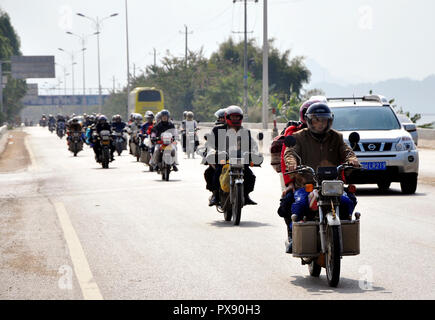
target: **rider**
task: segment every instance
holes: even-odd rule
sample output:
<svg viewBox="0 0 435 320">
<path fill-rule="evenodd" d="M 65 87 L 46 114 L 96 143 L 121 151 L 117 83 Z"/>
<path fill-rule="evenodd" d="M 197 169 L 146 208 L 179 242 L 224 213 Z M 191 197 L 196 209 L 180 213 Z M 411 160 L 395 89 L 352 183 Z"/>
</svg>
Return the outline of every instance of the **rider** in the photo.
<svg viewBox="0 0 435 320">
<path fill-rule="evenodd" d="M 132 118 L 131 122 L 131 124 L 129 120 L 128 130 L 130 137 L 129 143 L 130 149 L 130 154 L 133 154 L 132 147 L 131 148 L 132 143 L 138 144 L 136 134 L 140 129 L 142 125 L 142 122 L 143 118 L 141 114 L 136 113 L 132 113 L 130 117 Z"/>
<path fill-rule="evenodd" d="M 97 119 L 95 126 L 91 129 L 91 130 L 99 135 L 102 130 L 106 130 L 110 131 L 111 127 L 106 116 L 104 115 L 100 115 Z M 100 147 L 101 149 L 100 143 L 95 138 L 93 142 L 93 147 L 96 159 L 98 159 L 97 162 L 100 162 L 99 159 L 98 155 L 100 154 Z M 109 161 L 114 161 L 114 156 L 113 156 L 115 149 L 115 148 L 112 142 L 110 145 L 110 152 L 111 160 Z"/>
<path fill-rule="evenodd" d="M 356 167 L 360 166 L 356 156 L 350 147 L 344 142 L 342 134 L 332 129 L 331 130 L 334 116 L 326 102 L 318 102 L 311 105 L 306 112 L 304 119 L 306 120 L 307 128 L 293 134 L 296 140 L 296 145 L 285 149 L 284 157 L 287 171 L 294 171 L 298 165 L 306 165 L 311 167 L 316 171 L 319 166 L 337 166 L 343 163 L 347 163 Z M 294 202 L 290 205 L 291 209 L 284 214 L 284 218 L 290 219 L 293 213 L 297 216 L 297 221 L 302 220 L 305 212 L 309 212 L 309 206 L 308 193 L 304 187 L 306 183 L 313 183 L 312 176 L 303 174 L 291 175 L 295 179 L 290 183 L 288 190 L 294 193 Z M 341 198 L 342 209 L 341 213 L 351 215 L 356 204 L 356 200 L 352 193 L 347 194 L 345 192 Z M 291 226 L 290 224 L 288 241 L 286 244 L 286 253 L 292 253 L 292 241 Z"/>
<path fill-rule="evenodd" d="M 154 143 L 156 141 L 161 138 L 161 134 L 168 130 L 173 129 L 175 132 L 175 127 L 172 121 L 170 121 L 170 113 L 168 110 L 164 109 L 165 110 L 160 111 L 160 117 L 161 119 L 159 123 L 154 126 L 151 130 L 151 138 Z M 152 160 L 150 164 L 152 163 L 154 169 L 157 170 L 157 164 L 161 162 L 160 156 L 160 152 L 153 152 L 153 155 Z M 175 161 L 173 165 L 173 169 L 174 171 L 178 171 L 178 169 L 176 165 L 176 158 Z M 159 146 L 157 143 L 154 147 L 154 150 L 158 150 Z"/>
<path fill-rule="evenodd" d="M 127 125 L 126 124 L 126 123 L 122 121 L 122 119 L 121 115 L 117 114 L 113 116 L 112 119 L 111 125 L 112 131 L 119 132 L 123 132 L 123 131 Z"/>
<path fill-rule="evenodd" d="M 280 206 L 278 209 L 278 214 L 284 218 L 287 228 L 288 236 L 291 237 L 291 220 L 286 213 L 290 211 L 291 205 L 294 201 L 294 195 L 292 190 L 293 186 L 291 183 L 294 180 L 288 175 L 283 175 L 284 185 L 285 183 L 285 189 L 282 193 L 282 196 L 280 200 Z M 324 99 L 311 98 L 302 104 L 299 111 L 300 121 L 298 122 L 293 121 L 292 123 L 288 122 L 288 127 L 284 129 L 283 135 L 286 136 L 292 135 L 294 133 L 307 127 L 305 116 L 307 110 L 313 103 L 324 101 Z M 282 173 L 286 172 L 286 166 L 285 162 L 284 157 L 286 147 L 283 143 L 281 154 L 281 171 Z M 286 247 L 286 251 L 290 250 Z"/>
<path fill-rule="evenodd" d="M 146 121 L 142 126 L 140 129 L 141 136 L 142 135 L 148 135 L 150 134 L 154 124 L 154 115 L 152 111 L 146 111 L 145 115 L 145 119 Z"/>
<path fill-rule="evenodd" d="M 75 132 L 79 132 L 80 134 L 80 138 L 83 142 L 84 140 L 84 136 L 83 132 L 82 125 L 77 117 L 73 117 L 75 118 L 69 119 L 70 123 L 68 127 L 67 134 L 68 138 L 67 139 L 67 144 L 69 145 L 72 139 L 71 134 Z"/>
<path fill-rule="evenodd" d="M 56 122 L 56 120 L 52 114 L 49 114 L 48 119 L 49 128 L 50 126 L 54 126 Z"/>
<path fill-rule="evenodd" d="M 207 151 L 210 147 L 214 147 L 215 146 L 211 146 L 209 141 L 206 141 L 205 146 L 205 148 L 202 155 L 203 157 L 202 164 L 207 165 L 209 165 L 208 166 L 204 173 L 204 178 L 206 182 L 206 189 L 212 192 L 213 192 L 213 179 L 215 172 L 215 167 L 211 164 L 208 163 L 206 159 Z M 217 118 L 215 122 L 215 126 L 220 126 L 225 124 L 225 108 L 222 108 L 215 112 L 215 117 Z M 208 134 L 207 133 L 207 137 L 206 140 L 214 133 L 212 132 Z"/>
<path fill-rule="evenodd" d="M 183 147 L 183 151 L 186 152 L 186 147 L 187 147 L 186 143 L 187 139 L 187 133 L 192 131 L 195 132 L 197 128 L 197 123 L 194 119 L 194 114 L 192 111 L 188 111 L 186 114 L 186 116 L 185 120 L 182 121 L 182 127 Z M 193 143 L 197 143 L 196 141 Z"/>
<path fill-rule="evenodd" d="M 234 130 L 238 136 L 239 135 L 243 137 L 245 131 L 248 139 L 247 144 L 249 147 L 249 152 L 254 153 L 258 153 L 258 148 L 256 142 L 252 139 L 250 130 L 242 128 L 243 114 L 242 109 L 238 106 L 233 105 L 226 108 L 225 114 L 226 124 L 215 126 L 212 131 L 211 137 L 214 138 L 214 163 L 212 164 L 215 168 L 214 176 L 213 177 L 212 189 L 213 194 L 209 202 L 209 206 L 217 205 L 219 202 L 219 190 L 220 186 L 219 179 L 223 165 L 218 163 L 218 152 L 225 151 L 228 153 L 229 148 L 234 148 L 235 146 L 228 146 L 225 140 L 223 143 L 226 149 L 222 151 L 222 141 L 219 141 L 219 137 L 226 139 L 228 136 L 228 130 Z M 244 164 L 244 189 L 245 205 L 255 205 L 258 204 L 249 197 L 249 193 L 254 190 L 255 182 L 256 178 L 249 166 L 249 164 Z M 240 146 L 237 146 L 235 150 L 240 151 Z M 245 145 L 242 140 L 241 146 Z"/>
</svg>

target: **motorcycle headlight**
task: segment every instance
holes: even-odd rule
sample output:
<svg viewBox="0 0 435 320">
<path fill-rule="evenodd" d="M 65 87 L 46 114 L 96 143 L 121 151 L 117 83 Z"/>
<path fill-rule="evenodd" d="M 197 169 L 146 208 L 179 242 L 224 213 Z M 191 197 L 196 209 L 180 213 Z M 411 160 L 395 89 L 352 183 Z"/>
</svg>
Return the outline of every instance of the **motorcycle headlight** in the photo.
<svg viewBox="0 0 435 320">
<path fill-rule="evenodd" d="M 322 190 L 321 192 L 323 196 L 340 196 L 343 194 L 344 190 L 344 185 L 342 181 L 329 181 L 325 180 L 327 181 L 322 181 Z"/>
</svg>

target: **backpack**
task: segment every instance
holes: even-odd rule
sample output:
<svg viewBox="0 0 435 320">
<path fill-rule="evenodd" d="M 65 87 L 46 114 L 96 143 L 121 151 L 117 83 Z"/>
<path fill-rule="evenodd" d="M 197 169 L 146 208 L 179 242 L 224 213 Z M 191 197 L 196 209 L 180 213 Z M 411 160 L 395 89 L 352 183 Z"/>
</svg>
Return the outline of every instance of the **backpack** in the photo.
<svg viewBox="0 0 435 320">
<path fill-rule="evenodd" d="M 271 164 L 277 173 L 281 173 L 281 152 L 285 137 L 283 133 L 274 138 L 271 145 L 270 149 L 271 159 Z"/>
</svg>

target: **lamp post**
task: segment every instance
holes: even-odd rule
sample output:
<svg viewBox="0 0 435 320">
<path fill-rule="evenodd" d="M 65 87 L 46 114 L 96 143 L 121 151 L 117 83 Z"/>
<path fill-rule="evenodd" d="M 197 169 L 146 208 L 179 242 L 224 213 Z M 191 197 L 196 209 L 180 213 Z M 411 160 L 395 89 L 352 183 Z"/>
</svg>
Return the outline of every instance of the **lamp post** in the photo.
<svg viewBox="0 0 435 320">
<path fill-rule="evenodd" d="M 74 62 L 74 57 L 77 52 L 70 52 L 65 50 L 61 48 L 58 48 L 58 50 L 59 50 L 66 53 L 67 54 L 71 57 L 72 77 L 72 96 L 74 96 L 75 85 L 74 80 L 74 65 L 78 63 Z"/>
<path fill-rule="evenodd" d="M 86 104 L 87 106 L 86 97 L 86 93 L 85 74 L 85 52 L 86 48 L 85 47 L 85 43 L 87 38 L 93 35 L 96 35 L 96 33 L 91 34 L 84 36 L 86 35 L 82 35 L 82 36 L 69 31 L 66 32 L 66 33 L 77 37 L 80 39 L 82 47 L 82 54 L 83 74 L 83 98 L 82 105 Z"/>
<path fill-rule="evenodd" d="M 95 34 L 97 35 L 97 51 L 98 71 L 98 80 L 99 100 L 99 113 L 101 113 L 102 103 L 102 93 L 101 82 L 100 61 L 100 47 L 99 43 L 100 39 L 99 38 L 101 27 L 102 22 L 105 20 L 118 15 L 118 13 L 115 13 L 100 20 L 97 16 L 95 19 L 85 15 L 81 13 L 77 13 L 78 16 L 85 18 L 92 21 L 96 30 Z"/>
<path fill-rule="evenodd" d="M 66 95 L 67 91 L 66 86 L 66 78 L 69 74 L 67 72 L 66 66 L 62 65 L 58 63 L 54 63 L 57 65 L 63 68 L 64 76 L 64 82 L 63 80 L 64 86 L 64 96 L 63 103 L 65 106 L 66 102 Z"/>
</svg>

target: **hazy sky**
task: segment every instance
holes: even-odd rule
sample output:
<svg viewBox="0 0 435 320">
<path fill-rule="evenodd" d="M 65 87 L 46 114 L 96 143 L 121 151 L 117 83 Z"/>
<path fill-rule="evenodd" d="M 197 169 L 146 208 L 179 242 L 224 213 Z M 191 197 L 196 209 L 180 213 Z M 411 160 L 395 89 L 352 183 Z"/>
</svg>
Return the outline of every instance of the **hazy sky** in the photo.
<svg viewBox="0 0 435 320">
<path fill-rule="evenodd" d="M 269 0 L 269 38 L 274 38 L 276 46 L 282 51 L 291 49 L 292 55 L 303 55 L 326 69 L 332 76 L 345 82 L 376 81 L 405 77 L 420 80 L 435 72 L 435 18 L 435 1 L 427 0 Z M 80 40 L 65 33 L 71 31 L 81 35 L 95 32 L 91 21 L 75 15 L 79 12 L 94 18 L 103 18 L 113 13 L 120 14 L 103 22 L 100 41 L 101 59 L 101 79 L 103 87 L 112 88 L 114 76 L 116 87 L 125 85 L 127 76 L 125 0 L 1 0 L 0 7 L 9 14 L 13 25 L 21 39 L 21 50 L 24 55 L 55 55 L 56 62 L 67 66 L 69 74 L 71 70 L 71 58 L 57 48 L 79 52 L 81 47 Z M 243 30 L 243 3 L 230 0 L 128 0 L 130 64 L 131 74 L 135 63 L 137 75 L 145 66 L 153 63 L 153 48 L 157 49 L 159 59 L 168 49 L 174 56 L 184 56 L 185 40 L 183 33 L 185 24 L 192 33 L 189 37 L 189 50 L 199 50 L 202 46 L 207 57 L 217 49 L 218 45 L 230 36 L 242 40 L 244 35 L 235 33 Z M 85 63 L 86 67 L 86 87 L 96 90 L 98 83 L 96 35 L 87 39 Z M 248 2 L 248 31 L 253 31 L 248 37 L 254 37 L 261 46 L 263 37 L 263 0 Z M 82 53 L 76 53 L 75 82 L 76 93 L 82 93 Z M 41 86 L 58 82 L 54 79 L 33 80 L 27 82 L 38 82 Z M 57 66 L 55 75 L 63 81 L 63 69 Z M 71 76 L 67 76 L 68 91 L 72 87 Z M 47 93 L 40 89 L 40 94 Z"/>
</svg>

